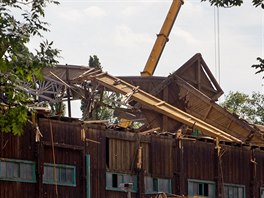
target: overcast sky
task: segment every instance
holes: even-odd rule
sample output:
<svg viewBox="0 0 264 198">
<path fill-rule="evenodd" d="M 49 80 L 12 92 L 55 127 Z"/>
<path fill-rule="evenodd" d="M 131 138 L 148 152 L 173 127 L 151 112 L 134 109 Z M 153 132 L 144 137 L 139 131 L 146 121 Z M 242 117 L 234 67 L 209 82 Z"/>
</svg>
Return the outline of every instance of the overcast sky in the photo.
<svg viewBox="0 0 264 198">
<path fill-rule="evenodd" d="M 61 0 L 59 6 L 52 5 L 48 7 L 45 20 L 49 22 L 51 32 L 45 35 L 50 41 L 54 41 L 54 46 L 60 49 L 62 58 L 59 64 L 88 65 L 89 55 L 97 55 L 102 63 L 103 70 L 115 76 L 138 76 L 144 67 L 153 45 L 162 25 L 172 1 L 168 0 L 73 0 Z M 171 33 L 169 42 L 167 44 L 154 75 L 159 76 L 166 76 L 175 71 L 196 53 L 200 52 L 212 72 L 220 82 L 220 84 L 226 95 L 230 91 L 238 91 L 250 94 L 254 91 L 264 92 L 264 83 L 260 75 L 254 75 L 255 71 L 250 65 L 257 63 L 256 58 L 259 56 L 264 58 L 264 11 L 260 8 L 254 8 L 249 0 L 245 0 L 244 6 L 226 9 L 222 8 L 219 9 L 219 13 L 220 65 L 220 77 L 216 69 L 215 42 L 215 15 L 216 9 L 210 6 L 208 2 L 201 3 L 199 0 L 186 0 L 179 13 Z M 31 46 L 36 45 L 36 41 L 32 40 Z"/>
</svg>

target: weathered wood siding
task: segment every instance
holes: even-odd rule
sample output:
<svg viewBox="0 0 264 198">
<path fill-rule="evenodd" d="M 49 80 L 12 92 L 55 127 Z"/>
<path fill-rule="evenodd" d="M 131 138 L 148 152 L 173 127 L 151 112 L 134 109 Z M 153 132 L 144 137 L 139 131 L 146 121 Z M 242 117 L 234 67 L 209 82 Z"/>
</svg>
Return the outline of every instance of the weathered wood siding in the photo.
<svg viewBox="0 0 264 198">
<path fill-rule="evenodd" d="M 0 139 L 1 137 L 0 146 L 0 157 L 4 158 L 8 158 L 12 156 L 13 159 L 33 160 L 35 159 L 35 146 L 36 148 L 35 139 L 35 134 L 32 130 L 32 129 L 29 124 L 27 130 L 25 131 L 23 135 L 19 137 L 15 137 L 11 134 L 8 134 L 0 133 Z"/>
<path fill-rule="evenodd" d="M 251 170 L 254 179 L 255 177 L 255 181 L 256 182 L 252 183 L 255 188 L 253 188 L 254 193 L 255 192 L 257 196 L 255 197 L 260 197 L 260 189 L 259 191 L 258 187 L 264 187 L 264 151 L 263 149 L 261 150 L 257 150 L 253 153 L 255 154 L 251 162 L 253 166 L 252 171 Z"/>
<path fill-rule="evenodd" d="M 99 142 L 100 143 L 96 143 L 89 141 L 86 142 L 86 153 L 90 155 L 91 159 L 91 167 L 90 165 L 91 170 L 90 175 L 91 173 L 91 184 L 90 182 L 91 188 L 91 197 L 97 198 L 106 197 L 105 191 L 106 181 L 105 182 L 106 174 L 105 176 L 106 170 L 106 142 L 105 133 L 103 129 L 99 128 L 88 128 L 86 131 L 86 137 L 91 140 Z"/>
<path fill-rule="evenodd" d="M 172 147 L 173 139 L 166 137 L 158 137 L 152 136 L 151 139 L 151 160 L 150 158 L 151 164 L 151 175 L 154 177 L 168 178 L 172 178 L 173 176 L 173 158 Z"/>
<path fill-rule="evenodd" d="M 17 197 L 22 198 L 35 197 L 35 184 L 29 183 L 16 182 L 4 181 L 0 181 L 0 197 L 3 198 L 13 198 Z"/>
<path fill-rule="evenodd" d="M 135 165 L 135 161 L 137 156 L 137 143 L 132 141 L 128 141 L 115 139 L 110 139 L 109 142 L 109 169 L 115 171 L 127 172 L 131 172 L 131 171 Z"/>
<path fill-rule="evenodd" d="M 225 183 L 229 183 L 238 184 L 248 185 L 249 180 L 245 179 L 246 178 L 250 178 L 250 159 L 251 161 L 250 154 L 250 150 L 246 148 L 241 146 L 242 147 L 236 146 L 238 147 L 226 146 L 222 146 L 223 151 L 222 162 L 224 181 Z"/>
<path fill-rule="evenodd" d="M 144 176 L 148 176 L 171 179 L 172 187 L 172 193 L 188 195 L 188 179 L 212 181 L 221 186 L 223 183 L 241 185 L 245 186 L 246 197 L 259 197 L 260 187 L 264 186 L 264 151 L 259 148 L 255 148 L 243 145 L 229 145 L 222 143 L 220 144 L 221 148 L 220 157 L 218 156 L 215 143 L 211 140 L 205 139 L 179 140 L 172 136 L 163 136 L 159 135 L 141 136 L 135 133 L 126 132 L 109 129 L 101 125 L 83 125 L 79 122 L 75 121 L 52 120 L 52 119 L 41 118 L 39 121 L 40 130 L 43 135 L 41 142 L 35 143 L 35 133 L 32 127 L 28 126 L 23 136 L 19 137 L 14 137 L 8 134 L 1 134 L 0 149 L 0 158 L 6 158 L 32 161 L 36 163 L 36 182 L 30 183 L 6 181 L 0 181 L 0 197 L 6 198 L 21 197 L 40 197 L 45 198 L 52 197 L 56 197 L 56 186 L 52 184 L 42 184 L 43 163 L 72 165 L 76 167 L 76 187 L 58 186 L 58 193 L 59 197 L 75 198 L 83 198 L 87 196 L 87 185 L 90 184 L 90 193 L 92 198 L 126 197 L 126 193 L 112 190 L 106 190 L 106 171 L 137 176 L 138 181 L 138 193 L 132 193 L 132 197 L 150 197 L 144 194 Z M 142 157 L 143 167 L 141 171 L 136 168 L 137 154 L 137 149 L 142 146 Z M 87 180 L 87 173 L 86 155 L 90 155 L 90 183 Z M 82 127 L 85 131 L 86 142 L 82 140 L 81 131 Z M 218 192 L 222 188 L 217 188 Z M 221 197 L 219 193 L 216 197 Z"/>
<path fill-rule="evenodd" d="M 215 146 L 214 144 L 200 141 L 184 141 L 183 144 L 183 165 L 185 169 L 187 179 L 192 179 L 205 180 L 214 181 L 215 177 L 215 159 L 214 161 L 215 153 Z"/>
<path fill-rule="evenodd" d="M 11 158 L 17 160 L 26 160 L 35 161 L 36 157 L 35 149 L 36 149 L 35 139 L 35 135 L 32 130 L 32 129 L 29 124 L 27 128 L 27 129 L 22 136 L 18 137 L 14 137 L 13 135 L 9 134 L 5 134 L 0 132 L 0 158 Z M 31 196 L 32 194 L 33 198 L 36 192 L 36 185 L 33 183 L 16 182 L 6 181 L 1 181 L 0 179 L 0 198 L 10 198 L 17 197 L 26 198 Z"/>
</svg>

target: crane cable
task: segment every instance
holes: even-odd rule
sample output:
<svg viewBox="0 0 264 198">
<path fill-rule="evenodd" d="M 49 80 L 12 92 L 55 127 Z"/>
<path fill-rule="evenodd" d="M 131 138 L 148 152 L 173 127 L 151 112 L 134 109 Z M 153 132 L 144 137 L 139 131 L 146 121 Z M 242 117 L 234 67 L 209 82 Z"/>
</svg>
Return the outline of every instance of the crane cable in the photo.
<svg viewBox="0 0 264 198">
<path fill-rule="evenodd" d="M 53 133 L 51 120 L 49 120 L 50 130 L 51 142 L 52 150 L 53 166 L 53 174 L 55 185 L 55 190 L 56 198 L 58 198 L 58 181 L 56 167 L 55 151 L 54 146 L 54 142 Z"/>
<path fill-rule="evenodd" d="M 219 7 L 214 7 L 214 36 L 215 52 L 215 75 L 217 79 L 219 84 L 220 84 L 220 53 L 220 33 L 219 16 Z"/>
</svg>

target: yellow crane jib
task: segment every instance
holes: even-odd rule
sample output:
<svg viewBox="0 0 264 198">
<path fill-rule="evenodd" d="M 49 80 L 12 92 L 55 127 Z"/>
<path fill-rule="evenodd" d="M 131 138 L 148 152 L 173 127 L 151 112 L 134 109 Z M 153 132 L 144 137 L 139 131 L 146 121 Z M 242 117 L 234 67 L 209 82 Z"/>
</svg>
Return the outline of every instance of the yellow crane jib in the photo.
<svg viewBox="0 0 264 198">
<path fill-rule="evenodd" d="M 159 34 L 157 34 L 157 37 L 154 45 L 151 52 L 144 69 L 141 73 L 141 76 L 152 76 L 155 70 L 160 58 L 165 46 L 169 39 L 169 35 L 174 24 L 176 18 L 178 14 L 182 4 L 184 3 L 183 0 L 173 0 L 173 1 L 170 8 L 162 27 Z"/>
</svg>

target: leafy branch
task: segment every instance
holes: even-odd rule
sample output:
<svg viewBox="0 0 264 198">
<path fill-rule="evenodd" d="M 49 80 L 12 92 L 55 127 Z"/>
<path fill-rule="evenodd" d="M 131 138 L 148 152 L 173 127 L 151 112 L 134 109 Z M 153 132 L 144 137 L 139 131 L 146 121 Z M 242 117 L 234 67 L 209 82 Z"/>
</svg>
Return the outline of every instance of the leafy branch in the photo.
<svg viewBox="0 0 264 198">
<path fill-rule="evenodd" d="M 252 68 L 255 68 L 257 71 L 254 73 L 257 74 L 263 72 L 264 72 L 264 59 L 263 59 L 259 57 L 256 59 L 261 63 L 252 65 Z M 264 76 L 263 77 L 264 79 Z"/>
<path fill-rule="evenodd" d="M 59 56 L 59 50 L 53 48 L 53 43 L 46 40 L 40 43 L 39 49 L 32 53 L 28 48 L 27 45 L 32 37 L 36 36 L 43 37 L 42 33 L 49 31 L 47 27 L 48 23 L 43 20 L 45 7 L 50 3 L 58 4 L 58 1 L 46 0 L 36 0 L 32 1 L 26 0 L 2 0 L 0 4 L 0 132 L 10 132 L 16 135 L 22 135 L 23 127 L 31 110 L 27 106 L 33 102 L 31 99 L 33 97 L 21 86 L 21 82 L 28 84 L 33 87 L 36 87 L 35 79 L 41 79 L 43 68 L 52 66 L 57 63 L 57 59 Z"/>
</svg>

